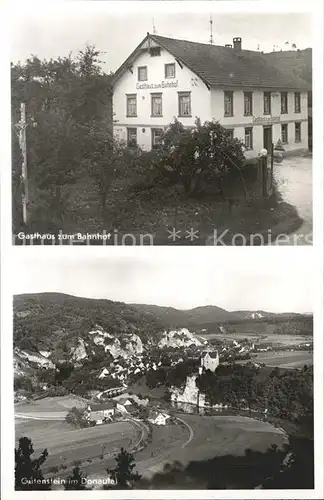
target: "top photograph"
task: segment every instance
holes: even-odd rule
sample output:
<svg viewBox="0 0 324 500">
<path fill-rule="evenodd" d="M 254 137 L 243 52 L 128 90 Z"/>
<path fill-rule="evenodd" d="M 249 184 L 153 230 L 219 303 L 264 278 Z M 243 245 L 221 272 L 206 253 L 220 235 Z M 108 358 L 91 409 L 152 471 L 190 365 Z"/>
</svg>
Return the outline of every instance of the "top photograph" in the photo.
<svg viewBox="0 0 324 500">
<path fill-rule="evenodd" d="M 13 245 L 105 245 L 230 246 L 313 245 L 312 166 L 312 69 L 313 17 L 309 12 L 225 12 L 214 2 L 208 9 L 176 2 L 134 2 L 125 9 L 125 2 L 86 2 L 65 2 L 32 11 L 26 8 L 16 13 L 11 42 L 12 226 Z"/>
</svg>

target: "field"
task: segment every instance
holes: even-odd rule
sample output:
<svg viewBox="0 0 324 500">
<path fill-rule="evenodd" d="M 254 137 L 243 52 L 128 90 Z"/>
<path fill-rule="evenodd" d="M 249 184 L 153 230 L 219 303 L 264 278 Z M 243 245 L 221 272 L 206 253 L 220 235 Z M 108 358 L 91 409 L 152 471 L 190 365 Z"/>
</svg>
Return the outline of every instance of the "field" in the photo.
<svg viewBox="0 0 324 500">
<path fill-rule="evenodd" d="M 232 340 L 241 341 L 247 339 L 251 342 L 265 343 L 270 344 L 268 343 L 284 346 L 291 346 L 300 344 L 309 343 L 313 342 L 313 337 L 309 336 L 297 335 L 279 334 L 275 334 L 270 331 L 268 333 L 265 328 L 264 333 L 258 333 L 249 331 L 237 333 L 228 333 L 224 334 L 220 333 L 210 333 L 212 334 L 204 333 L 202 338 L 206 338 L 209 341 L 213 339 L 225 340 L 234 341 Z"/>
<path fill-rule="evenodd" d="M 32 414 L 36 416 L 38 412 L 44 416 L 51 415 L 56 417 L 63 416 L 74 406 L 79 407 L 84 407 L 87 405 L 87 401 L 79 397 L 71 395 L 67 396 L 55 397 L 48 397 L 32 401 L 33 402 L 25 402 L 19 403 L 15 405 L 15 413 L 27 415 Z"/>
<path fill-rule="evenodd" d="M 47 448 L 49 455 L 42 469 L 45 474 L 51 467 L 63 465 L 70 467 L 74 461 L 80 460 L 84 461 L 99 458 L 102 453 L 109 455 L 119 451 L 121 447 L 127 448 L 138 440 L 138 432 L 131 423 L 125 422 L 120 422 L 98 426 L 91 428 L 77 430 L 73 430 L 69 425 L 64 422 L 51 422 L 31 420 L 24 420 L 16 419 L 16 442 L 19 437 L 26 436 L 32 440 L 36 454 L 39 454 L 43 449 Z"/>
<path fill-rule="evenodd" d="M 256 357 L 252 357 L 254 361 L 262 363 L 272 367 L 291 368 L 301 368 L 305 365 L 313 365 L 313 354 L 307 351 L 296 351 L 288 352 L 280 351 L 278 352 L 264 352 L 258 353 Z"/>
<path fill-rule="evenodd" d="M 282 432 L 265 422 L 261 422 L 247 417 L 235 416 L 221 416 L 207 417 L 196 415 L 187 415 L 181 414 L 180 418 L 185 421 L 192 431 L 193 438 L 189 440 L 189 430 L 186 428 L 182 429 L 188 432 L 182 444 L 176 442 L 172 444 L 168 454 L 162 454 L 156 458 L 149 456 L 149 450 L 146 449 L 136 455 L 137 470 L 145 476 L 151 476 L 155 473 L 162 470 L 166 463 L 171 463 L 177 460 L 186 465 L 191 461 L 212 459 L 213 457 L 231 454 L 236 455 L 243 455 L 246 448 L 258 451 L 266 451 L 271 444 L 276 444 L 279 446 L 286 442 L 286 437 Z"/>
<path fill-rule="evenodd" d="M 207 416 L 191 415 L 180 413 L 177 422 L 161 427 L 152 425 L 152 438 L 147 440 L 147 446 L 135 454 L 136 468 L 144 477 L 151 477 L 157 472 L 161 471 L 167 463 L 172 463 L 177 460 L 186 466 L 190 461 L 204 460 L 223 455 L 243 455 L 247 448 L 257 451 L 265 451 L 273 444 L 282 445 L 286 440 L 285 435 L 279 430 L 267 423 L 240 416 Z M 82 469 L 90 479 L 107 477 L 106 469 L 115 466 L 113 454 L 119 451 L 121 447 L 130 448 L 146 435 L 130 422 L 118 422 L 86 429 L 74 430 L 64 421 L 29 420 L 16 418 L 16 442 L 21 435 L 31 437 L 37 456 L 43 449 L 48 448 L 49 455 L 42 469 L 46 476 L 54 466 L 68 468 L 59 471 L 59 477 L 65 478 L 75 461 L 82 460 Z M 34 403 L 17 405 L 21 413 L 29 408 L 29 413 L 39 415 L 44 411 L 48 414 L 56 415 L 61 412 L 64 406 L 69 407 L 74 399 L 64 398 L 45 398 Z"/>
<path fill-rule="evenodd" d="M 77 460 L 87 460 L 98 459 L 103 452 L 107 456 L 119 451 L 122 446 L 127 448 L 138 442 L 140 430 L 128 422 L 120 422 L 77 430 L 67 424 L 64 419 L 68 409 L 74 406 L 85 406 L 85 402 L 73 396 L 63 396 L 65 397 L 45 398 L 29 403 L 23 403 L 15 405 L 15 411 L 16 417 L 15 421 L 16 443 L 20 437 L 27 436 L 32 440 L 35 451 L 38 455 L 44 448 L 48 449 L 49 455 L 43 468 L 45 473 L 53 466 L 65 465 L 69 467 Z M 20 415 L 33 418 L 31 419 L 21 418 Z"/>
</svg>

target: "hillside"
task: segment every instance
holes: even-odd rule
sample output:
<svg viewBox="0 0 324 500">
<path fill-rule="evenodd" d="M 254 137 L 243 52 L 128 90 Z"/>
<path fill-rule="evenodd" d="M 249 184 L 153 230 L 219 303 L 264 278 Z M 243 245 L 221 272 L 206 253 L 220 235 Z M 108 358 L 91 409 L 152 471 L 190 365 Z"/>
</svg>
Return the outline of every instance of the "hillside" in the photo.
<svg viewBox="0 0 324 500">
<path fill-rule="evenodd" d="M 142 304 L 131 304 L 137 311 L 155 318 L 169 327 L 182 327 L 199 329 L 214 325 L 231 324 L 241 322 L 246 322 L 250 320 L 262 322 L 288 320 L 302 316 L 297 313 L 273 313 L 259 310 L 255 311 L 242 310 L 240 311 L 228 311 L 222 308 L 213 305 L 201 306 L 187 310 L 180 310 L 170 307 Z"/>
<path fill-rule="evenodd" d="M 14 297 L 13 305 L 14 313 L 14 346 L 22 349 L 34 351 L 47 350 L 55 347 L 77 347 L 80 339 L 87 339 L 90 330 L 99 327 L 114 337 L 119 338 L 124 336 L 137 335 L 144 343 L 158 340 L 166 329 L 175 328 L 186 328 L 196 330 L 213 327 L 217 330 L 220 325 L 235 324 L 242 322 L 278 322 L 296 319 L 301 315 L 294 313 L 275 314 L 263 311 L 234 311 L 230 312 L 213 305 L 198 307 L 188 310 L 180 310 L 170 307 L 139 304 L 129 304 L 103 299 L 93 299 L 78 297 L 57 293 L 43 293 L 18 295 Z"/>
<path fill-rule="evenodd" d="M 71 346 L 78 338 L 86 338 L 89 331 L 98 325 L 111 334 L 117 337 L 124 334 L 137 334 L 144 342 L 152 335 L 162 332 L 165 328 L 163 324 L 153 316 L 146 315 L 131 306 L 121 302 L 115 302 L 108 300 L 89 299 L 57 293 L 44 293 L 40 294 L 27 294 L 15 296 L 13 301 L 14 317 L 14 346 L 23 349 L 28 349 L 34 351 L 51 349 L 55 343 L 67 341 Z"/>
</svg>

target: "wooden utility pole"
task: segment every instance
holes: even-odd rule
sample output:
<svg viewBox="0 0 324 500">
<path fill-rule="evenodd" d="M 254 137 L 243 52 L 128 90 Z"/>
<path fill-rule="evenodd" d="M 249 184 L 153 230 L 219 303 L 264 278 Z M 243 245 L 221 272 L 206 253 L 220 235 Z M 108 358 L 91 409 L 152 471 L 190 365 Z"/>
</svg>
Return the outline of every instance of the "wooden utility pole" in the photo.
<svg viewBox="0 0 324 500">
<path fill-rule="evenodd" d="M 28 222 L 27 204 L 28 206 L 28 186 L 27 163 L 27 156 L 26 133 L 27 124 L 26 119 L 26 107 L 25 103 L 21 103 L 20 110 L 20 120 L 15 126 L 18 134 L 20 147 L 22 156 L 21 178 L 22 186 L 22 205 L 23 222 L 26 226 Z"/>
<path fill-rule="evenodd" d="M 272 142 L 271 147 L 271 160 L 270 177 L 270 195 L 274 194 L 273 193 L 273 178 L 274 160 L 274 145 Z"/>
</svg>

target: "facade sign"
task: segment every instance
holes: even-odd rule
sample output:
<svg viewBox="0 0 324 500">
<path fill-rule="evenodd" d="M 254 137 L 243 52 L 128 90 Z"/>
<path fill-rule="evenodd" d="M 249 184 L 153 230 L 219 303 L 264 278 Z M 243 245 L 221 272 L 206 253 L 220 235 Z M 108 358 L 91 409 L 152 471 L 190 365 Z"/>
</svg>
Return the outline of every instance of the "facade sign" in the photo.
<svg viewBox="0 0 324 500">
<path fill-rule="evenodd" d="M 268 124 L 279 123 L 280 121 L 280 116 L 263 116 L 261 117 L 253 117 L 253 124 Z"/>
<path fill-rule="evenodd" d="M 174 88 L 178 87 L 178 80 L 173 80 L 171 81 L 162 81 L 159 83 L 150 84 L 146 83 L 137 83 L 136 85 L 136 89 L 143 90 L 148 90 L 155 89 L 153 90 L 159 89 L 170 88 Z"/>
</svg>

